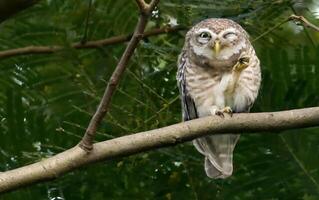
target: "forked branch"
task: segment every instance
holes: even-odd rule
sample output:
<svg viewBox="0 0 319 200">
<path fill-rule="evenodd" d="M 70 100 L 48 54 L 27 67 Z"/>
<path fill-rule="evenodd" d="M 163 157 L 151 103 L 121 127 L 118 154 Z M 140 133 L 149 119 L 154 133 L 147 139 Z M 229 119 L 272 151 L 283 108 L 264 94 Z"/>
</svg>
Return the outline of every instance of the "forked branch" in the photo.
<svg viewBox="0 0 319 200">
<path fill-rule="evenodd" d="M 138 6 L 141 13 L 139 19 L 132 37 L 129 43 L 113 73 L 108 83 L 102 98 L 98 107 L 89 124 L 87 128 L 84 136 L 79 144 L 80 147 L 87 152 L 91 151 L 93 147 L 93 141 L 98 127 L 105 116 L 108 110 L 113 95 L 127 66 L 129 60 L 133 54 L 139 42 L 142 38 L 148 19 L 152 11 L 160 0 L 152 0 L 150 4 L 146 4 L 144 0 L 135 0 Z"/>
<path fill-rule="evenodd" d="M 252 40 L 251 42 L 255 42 L 266 35 L 275 30 L 284 24 L 290 21 L 292 21 L 297 25 L 304 25 L 306 27 L 312 28 L 314 30 L 318 32 L 319 32 L 319 27 L 311 23 L 304 17 L 302 16 L 292 15 L 288 17 L 274 26 L 269 29 Z"/>
<path fill-rule="evenodd" d="M 0 59 L 9 58 L 15 56 L 34 54 L 47 54 L 54 53 L 61 50 L 66 47 L 56 45 L 49 46 L 28 46 L 12 49 L 4 50 L 0 51 Z M 88 41 L 85 43 L 80 42 L 76 42 L 70 45 L 71 48 L 78 49 L 88 49 L 99 48 L 105 46 L 122 43 L 130 40 L 133 34 L 123 34 L 125 35 L 120 35 L 98 40 L 92 41 Z M 254 42 L 258 40 L 279 27 L 283 24 L 289 21 L 294 21 L 299 26 L 301 22 L 305 27 L 313 28 L 312 29 L 319 32 L 319 27 L 311 23 L 305 18 L 302 16 L 291 15 L 291 16 L 285 19 L 285 20 L 274 26 L 251 41 Z M 178 26 L 172 27 L 166 26 L 168 27 L 163 27 L 154 29 L 150 31 L 145 32 L 142 36 L 142 38 L 146 38 L 152 36 L 169 33 L 173 33 L 182 30 L 186 30 L 188 27 Z"/>
<path fill-rule="evenodd" d="M 294 21 L 298 26 L 299 24 L 297 23 L 302 23 L 303 25 L 316 31 L 319 32 L 319 27 L 311 23 L 304 17 L 303 16 L 291 15 L 289 18 L 290 21 Z"/>
</svg>

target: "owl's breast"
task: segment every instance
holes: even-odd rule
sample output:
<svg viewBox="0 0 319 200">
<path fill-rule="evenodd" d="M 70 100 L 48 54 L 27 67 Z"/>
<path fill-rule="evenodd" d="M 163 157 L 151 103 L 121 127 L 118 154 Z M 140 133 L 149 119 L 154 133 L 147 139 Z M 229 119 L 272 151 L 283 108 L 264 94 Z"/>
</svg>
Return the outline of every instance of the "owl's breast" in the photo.
<svg viewBox="0 0 319 200">
<path fill-rule="evenodd" d="M 208 64 L 209 66 L 210 67 L 211 67 L 222 72 L 224 72 L 231 71 L 234 65 L 236 64 L 237 60 L 237 59 L 222 60 L 218 60 L 216 59 L 214 60 L 210 60 Z"/>
<path fill-rule="evenodd" d="M 186 68 L 186 69 L 185 73 L 187 90 L 190 95 L 194 101 L 197 107 L 214 104 L 215 100 L 215 94 L 214 90 L 221 80 L 222 76 L 219 72 L 215 71 L 211 68 L 205 68 L 194 66 Z"/>
</svg>

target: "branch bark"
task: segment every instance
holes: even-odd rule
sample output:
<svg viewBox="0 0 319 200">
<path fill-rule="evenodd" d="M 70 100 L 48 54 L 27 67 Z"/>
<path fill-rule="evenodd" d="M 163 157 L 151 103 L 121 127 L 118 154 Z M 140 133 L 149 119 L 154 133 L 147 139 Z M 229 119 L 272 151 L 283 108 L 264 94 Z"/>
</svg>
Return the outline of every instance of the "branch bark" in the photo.
<svg viewBox="0 0 319 200">
<path fill-rule="evenodd" d="M 41 0 L 1 0 L 0 3 L 0 23 L 15 14 L 31 6 L 40 1 Z"/>
<path fill-rule="evenodd" d="M 253 43 L 255 42 L 266 35 L 278 28 L 284 24 L 290 21 L 292 21 L 297 25 L 302 25 L 306 27 L 308 27 L 314 30 L 315 31 L 319 32 L 319 27 L 309 22 L 305 17 L 296 15 L 291 15 L 279 23 L 269 29 L 257 37 L 252 40 L 251 42 Z"/>
<path fill-rule="evenodd" d="M 0 59 L 10 58 L 10 57 L 23 55 L 36 54 L 47 54 L 54 53 L 61 50 L 66 47 L 57 45 L 53 45 L 51 46 L 28 46 L 19 48 L 11 49 L 0 51 Z M 71 48 L 80 49 L 88 49 L 99 48 L 110 45 L 117 44 L 129 41 L 132 37 L 133 33 L 129 34 L 125 34 L 108 38 L 93 41 L 89 41 L 83 44 L 82 42 L 76 42 L 70 45 Z M 299 22 L 312 29 L 319 32 L 319 27 L 311 23 L 305 18 L 301 16 L 292 15 L 280 23 L 276 25 L 269 30 L 252 40 L 253 43 L 270 32 L 276 29 L 283 24 L 289 21 Z M 174 33 L 183 30 L 187 30 L 187 27 L 179 26 L 172 27 L 166 26 L 168 27 L 163 27 L 154 29 L 150 31 L 146 32 L 142 35 L 142 39 L 158 35 L 169 33 Z"/>
<path fill-rule="evenodd" d="M 14 56 L 34 54 L 47 54 L 54 53 L 63 49 L 65 47 L 57 45 L 52 45 L 54 46 L 28 46 L 19 48 L 0 51 L 0 59 L 9 58 Z M 101 47 L 110 45 L 117 44 L 129 41 L 132 37 L 133 34 L 123 34 L 125 35 L 121 35 L 108 38 L 99 40 L 91 41 L 89 41 L 85 43 L 78 42 L 71 44 L 71 48 L 80 49 L 86 49 L 101 48 Z M 174 27 L 163 27 L 154 29 L 150 31 L 146 32 L 142 35 L 142 39 L 153 36 L 169 33 L 173 33 L 181 30 L 185 30 L 186 28 L 187 27 L 178 26 Z"/>
<path fill-rule="evenodd" d="M 277 112 L 261 113 L 246 113 L 234 114 L 233 117 L 225 116 L 225 118 L 221 118 L 217 116 L 206 117 L 153 130 L 125 136 L 114 139 L 101 142 L 94 144 L 94 148 L 89 155 L 77 146 L 63 152 L 52 157 L 33 164 L 2 173 L 0 173 L 0 193 L 6 192 L 12 190 L 39 182 L 54 179 L 66 173 L 88 164 L 104 160 L 108 160 L 131 155 L 155 149 L 174 145 L 192 140 L 206 135 L 232 133 L 251 133 L 264 132 L 264 134 L 268 134 L 272 132 L 277 133 L 281 131 L 292 129 L 319 126 L 319 107 L 309 108 Z"/>
<path fill-rule="evenodd" d="M 136 0 L 138 6 L 140 11 L 140 16 L 133 35 L 129 43 L 113 73 L 108 83 L 102 98 L 98 107 L 90 122 L 82 139 L 79 144 L 79 147 L 88 152 L 92 151 L 93 145 L 93 141 L 98 127 L 105 116 L 107 112 L 113 95 L 127 66 L 128 62 L 133 54 L 138 44 L 142 38 L 149 17 L 152 11 L 160 0 L 152 0 L 150 4 L 146 4 L 144 0 Z"/>
<path fill-rule="evenodd" d="M 298 25 L 297 23 L 301 23 L 305 26 L 314 30 L 315 31 L 319 32 L 319 27 L 311 23 L 304 17 L 303 16 L 291 15 L 288 19 L 291 21 L 293 21 Z"/>
</svg>

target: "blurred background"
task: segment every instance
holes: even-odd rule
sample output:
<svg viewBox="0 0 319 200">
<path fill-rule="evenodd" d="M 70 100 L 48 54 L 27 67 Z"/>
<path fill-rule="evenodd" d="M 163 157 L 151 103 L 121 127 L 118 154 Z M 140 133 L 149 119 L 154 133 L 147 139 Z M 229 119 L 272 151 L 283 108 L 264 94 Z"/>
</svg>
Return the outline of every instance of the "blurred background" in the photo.
<svg viewBox="0 0 319 200">
<path fill-rule="evenodd" d="M 64 49 L 52 54 L 33 54 L 0 59 L 0 171 L 4 171 L 35 162 L 58 153 L 74 146 L 79 142 L 100 99 L 109 78 L 125 47 L 126 42 L 94 49 L 77 50 L 70 47 L 73 42 L 97 40 L 133 32 L 138 16 L 137 7 L 132 0 L 111 1 L 93 0 L 43 0 L 39 3 L 0 24 L 0 51 L 32 45 L 50 46 L 61 45 Z M 319 128 L 286 131 L 280 134 L 264 134 L 243 135 L 235 150 L 233 176 L 225 180 L 213 180 L 206 177 L 203 167 L 203 158 L 190 143 L 87 166 L 66 175 L 54 181 L 38 184 L 0 196 L 0 200 L 41 199 L 59 200 L 68 199 L 225 199 L 291 199 L 314 200 L 319 199 Z M 205 18 L 216 17 L 230 18 L 241 24 L 250 35 L 261 62 L 263 78 L 260 94 L 251 112 L 272 111 L 317 106 L 319 101 L 319 33 L 290 22 L 286 23 L 273 31 L 269 31 L 292 14 L 303 15 L 313 23 L 319 26 L 319 2 L 315 0 L 168 0 L 162 0 L 154 12 L 146 30 L 172 25 L 179 25 L 189 27 Z M 136 51 L 113 99 L 110 111 L 99 130 L 96 140 L 101 141 L 124 135 L 166 126 L 181 121 L 181 111 L 176 82 L 176 61 L 183 44 L 185 31 L 153 36 L 143 40 Z"/>
</svg>

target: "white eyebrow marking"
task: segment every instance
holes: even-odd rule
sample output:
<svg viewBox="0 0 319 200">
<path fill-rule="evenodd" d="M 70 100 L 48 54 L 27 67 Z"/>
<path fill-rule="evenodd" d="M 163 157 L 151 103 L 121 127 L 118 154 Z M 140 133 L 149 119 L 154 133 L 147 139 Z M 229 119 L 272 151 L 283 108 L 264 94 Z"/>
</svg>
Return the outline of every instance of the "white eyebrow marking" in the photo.
<svg viewBox="0 0 319 200">
<path fill-rule="evenodd" d="M 198 34 L 204 32 L 209 32 L 212 36 L 216 36 L 216 34 L 209 29 L 205 28 L 202 28 L 197 30 L 196 29 L 195 34 Z"/>
<path fill-rule="evenodd" d="M 222 31 L 217 35 L 221 36 L 228 32 L 232 32 L 237 33 L 238 31 L 234 28 L 229 28 L 227 29 Z"/>
</svg>

